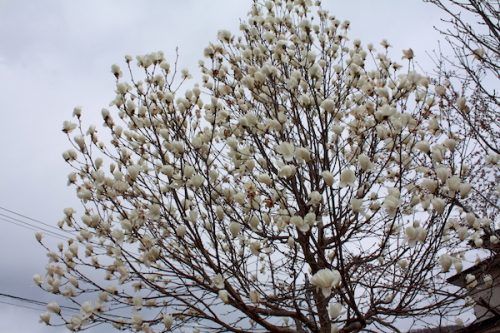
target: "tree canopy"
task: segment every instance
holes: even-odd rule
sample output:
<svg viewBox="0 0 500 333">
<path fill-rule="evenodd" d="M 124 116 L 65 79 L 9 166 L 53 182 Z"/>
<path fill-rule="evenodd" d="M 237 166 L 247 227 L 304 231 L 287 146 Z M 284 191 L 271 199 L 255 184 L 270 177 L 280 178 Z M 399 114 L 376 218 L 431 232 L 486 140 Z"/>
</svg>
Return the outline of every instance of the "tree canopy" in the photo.
<svg viewBox="0 0 500 333">
<path fill-rule="evenodd" d="M 316 1 L 255 1 L 238 34 L 220 30 L 217 41 L 205 47 L 201 83 L 187 88 L 189 73 L 170 64 L 161 52 L 126 59 L 126 70 L 114 64 L 111 71 L 116 78 L 116 93 L 111 110 L 102 109 L 104 131 L 95 126 L 85 127 L 81 109 L 74 109 L 74 120 L 65 122 L 63 129 L 73 147 L 62 155 L 73 170 L 67 178 L 85 209 L 78 215 L 73 208 L 65 208 L 60 227 L 74 232 L 74 238 L 54 249 L 46 247 L 49 260 L 45 276 L 35 275 L 35 282 L 50 293 L 59 294 L 81 307 L 79 313 L 65 313 L 57 303 L 51 303 L 40 319 L 48 325 L 64 325 L 75 331 L 100 323 L 112 324 L 115 328 L 149 332 L 183 331 L 244 332 L 315 332 L 400 331 L 415 324 L 420 326 L 435 316 L 447 323 L 464 311 L 464 291 L 454 289 L 446 282 L 447 272 L 462 272 L 462 251 L 470 245 L 481 248 L 484 241 L 499 242 L 493 234 L 495 206 L 476 211 L 471 203 L 485 178 L 494 177 L 500 156 L 494 153 L 473 166 L 476 143 L 458 130 L 445 110 L 452 87 L 413 71 L 413 50 L 404 50 L 401 64 L 389 58 L 387 40 L 376 46 L 348 38 L 349 21 L 338 21 Z M 452 106 L 463 111 L 470 107 L 466 98 L 455 98 Z M 484 179 L 469 176 L 479 167 Z"/>
</svg>

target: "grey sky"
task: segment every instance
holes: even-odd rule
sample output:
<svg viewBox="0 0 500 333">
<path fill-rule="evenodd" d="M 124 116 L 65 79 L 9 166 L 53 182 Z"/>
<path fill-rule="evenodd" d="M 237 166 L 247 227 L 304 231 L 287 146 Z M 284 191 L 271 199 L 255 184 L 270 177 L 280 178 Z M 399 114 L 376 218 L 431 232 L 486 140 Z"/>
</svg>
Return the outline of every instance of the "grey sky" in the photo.
<svg viewBox="0 0 500 333">
<path fill-rule="evenodd" d="M 123 56 L 127 54 L 136 55 L 162 49 L 170 59 L 174 55 L 175 47 L 179 47 L 181 66 L 195 73 L 205 45 L 214 39 L 218 29 L 238 30 L 239 18 L 244 18 L 251 0 L 151 0 L 147 1 L 115 0 L 43 0 L 0 0 L 0 141 L 2 145 L 2 155 L 0 167 L 0 206 L 55 224 L 62 214 L 62 208 L 73 205 L 78 211 L 78 203 L 73 192 L 66 187 L 66 175 L 70 171 L 60 156 L 68 145 L 61 129 L 62 120 L 70 119 L 74 105 L 83 105 L 85 121 L 100 124 L 100 109 L 108 105 L 114 94 L 114 79 L 110 72 L 110 64 L 115 63 L 123 64 Z M 392 45 L 394 57 L 400 58 L 401 50 L 412 46 L 423 69 L 431 71 L 432 65 L 425 53 L 436 47 L 439 36 L 432 27 L 439 23 L 440 12 L 418 0 L 324 0 L 324 5 L 339 18 L 351 20 L 351 37 L 376 44 L 386 37 Z M 45 254 L 34 239 L 33 232 L 0 220 L 0 292 L 49 301 L 55 298 L 41 292 L 33 286 L 31 278 L 35 272 L 42 273 L 46 262 Z M 37 324 L 39 312 L 0 303 L 0 332 L 64 332 Z M 104 332 L 109 330 L 96 328 L 88 332 Z"/>
</svg>

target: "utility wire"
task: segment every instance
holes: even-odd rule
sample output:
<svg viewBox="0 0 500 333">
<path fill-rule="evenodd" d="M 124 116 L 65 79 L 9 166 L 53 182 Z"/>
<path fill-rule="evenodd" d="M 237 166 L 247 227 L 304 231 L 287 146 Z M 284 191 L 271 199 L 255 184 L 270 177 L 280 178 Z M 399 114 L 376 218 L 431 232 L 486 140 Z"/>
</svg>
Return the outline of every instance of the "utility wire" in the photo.
<svg viewBox="0 0 500 333">
<path fill-rule="evenodd" d="M 11 306 L 27 309 L 34 310 L 38 312 L 45 310 L 42 308 L 37 308 L 26 305 L 12 303 L 0 300 L 0 304 L 10 305 Z"/>
<path fill-rule="evenodd" d="M 0 293 L 0 297 L 2 297 L 20 302 L 28 303 L 32 306 L 27 305 L 19 304 L 12 303 L 0 300 L 0 303 L 9 305 L 14 306 L 28 308 L 34 310 L 43 311 L 46 307 L 48 303 L 46 302 L 18 296 L 4 293 Z M 58 306 L 63 310 L 71 311 L 76 312 L 80 312 L 80 308 L 61 305 Z M 123 316 L 112 314 L 106 314 L 106 316 L 114 318 L 123 318 Z M 44 309 L 39 309 L 32 307 L 35 306 L 42 306 Z"/>
<path fill-rule="evenodd" d="M 62 240 L 66 240 L 70 238 L 70 237 L 58 233 L 45 228 L 34 225 L 28 222 L 23 221 L 9 216 L 4 214 L 0 213 L 0 220 L 17 225 L 18 226 L 35 231 L 43 231 L 47 233 L 47 235 L 52 236 L 58 238 Z"/>
<path fill-rule="evenodd" d="M 11 216 L 1 213 L 0 214 L 0 220 L 31 230 L 36 231 L 44 230 L 48 235 L 62 240 L 67 240 L 73 238 L 68 236 L 57 233 L 63 231 L 69 235 L 74 236 L 73 233 L 59 228 L 46 223 L 38 219 L 33 218 L 21 213 L 12 210 L 4 207 L 0 206 L 0 210 L 2 210 L 15 215 L 31 221 L 31 222 L 27 222 Z M 57 232 L 53 231 L 35 224 L 31 223 L 36 222 L 59 231 Z M 93 244 L 100 248 L 105 248 L 102 246 L 97 244 Z M 136 256 L 140 256 L 137 253 L 131 252 L 130 253 Z"/>
<path fill-rule="evenodd" d="M 0 206 L 0 210 L 2 210 L 15 215 L 31 221 L 34 222 L 39 223 L 48 227 L 51 228 L 55 229 L 59 231 L 65 232 L 69 234 L 73 234 L 71 232 L 59 228 L 44 222 L 38 219 L 33 218 L 23 214 L 9 209 L 4 207 Z"/>
<path fill-rule="evenodd" d="M 48 303 L 41 301 L 36 300 L 18 296 L 2 293 L 0 293 L 0 297 L 2 297 L 15 300 L 21 302 L 28 303 L 32 305 L 41 306 L 46 307 Z M 61 310 L 62 309 L 79 312 L 79 309 L 75 307 L 72 307 L 60 305 Z M 8 303 L 4 301 L 0 301 L 0 302 L 4 303 Z"/>
<path fill-rule="evenodd" d="M 0 213 L 0 220 L 33 231 L 42 231 L 46 232 L 48 236 L 51 236 L 62 240 L 66 240 L 72 238 L 65 235 L 58 233 L 62 231 L 70 235 L 74 235 L 71 232 L 61 229 L 37 219 L 28 216 L 18 212 L 0 206 L 0 210 L 24 219 L 29 221 L 24 221 L 18 218 L 10 216 L 6 214 Z M 37 311 L 43 311 L 46 307 L 48 303 L 41 301 L 4 293 L 0 293 L 0 298 L 7 298 L 24 304 L 19 304 L 5 301 L 0 299 L 0 304 L 2 304 Z M 61 309 L 69 311 L 80 312 L 80 308 L 60 305 Z M 123 318 L 122 316 L 111 314 L 106 314 L 106 316 L 114 318 Z M 91 327 L 103 324 L 99 322 Z M 57 230 L 57 232 L 50 230 L 49 228 Z M 43 227 L 38 224 L 40 224 L 46 227 Z M 36 308 L 37 306 L 43 309 Z M 138 255 L 133 253 L 131 254 Z"/>
<path fill-rule="evenodd" d="M 18 222 L 13 221 L 0 217 L 0 220 L 5 222 L 10 223 L 19 227 L 21 227 L 35 232 L 40 230 L 38 228 L 25 225 L 17 223 Z M 56 235 L 50 234 L 52 233 L 47 233 L 47 235 L 61 240 L 67 240 L 68 238 Z"/>
</svg>

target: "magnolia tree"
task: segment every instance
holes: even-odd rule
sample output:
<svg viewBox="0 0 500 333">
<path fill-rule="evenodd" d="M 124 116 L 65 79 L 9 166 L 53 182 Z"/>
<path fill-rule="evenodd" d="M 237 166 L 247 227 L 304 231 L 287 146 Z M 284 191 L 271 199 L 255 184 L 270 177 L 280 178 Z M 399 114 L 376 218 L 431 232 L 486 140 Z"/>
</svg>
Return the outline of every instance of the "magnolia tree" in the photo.
<svg viewBox="0 0 500 333">
<path fill-rule="evenodd" d="M 500 150 L 500 116 L 498 111 L 500 104 L 498 91 L 500 51 L 500 29 L 499 22 L 500 1 L 462 0 L 424 0 L 440 9 L 444 15 L 444 26 L 439 29 L 452 51 L 452 56 L 446 56 L 441 52 L 435 53 L 436 69 L 435 81 L 437 85 L 446 87 L 439 90 L 439 103 L 442 117 L 451 125 L 456 136 L 463 140 L 474 142 L 469 144 L 470 153 L 466 155 L 466 163 L 472 167 L 465 178 L 474 185 L 474 193 L 467 202 L 470 209 L 493 218 L 498 214 L 498 165 Z"/>
<path fill-rule="evenodd" d="M 452 52 L 452 56 L 445 56 L 440 51 L 435 53 L 436 71 L 432 80 L 437 86 L 439 113 L 445 128 L 452 130 L 456 139 L 467 144 L 463 146 L 466 151 L 456 163 L 469 166 L 467 171 L 463 173 L 463 181 L 472 184 L 471 195 L 458 203 L 465 212 L 495 219 L 499 212 L 498 197 L 500 190 L 498 184 L 500 176 L 498 171 L 499 157 L 500 122 L 498 93 L 500 49 L 500 34 L 499 21 L 500 1 L 460 0 L 424 0 L 440 9 L 444 13 L 443 27 L 438 29 L 445 38 Z M 483 283 L 467 292 L 487 311 L 475 311 L 479 321 L 493 314 L 498 314 L 498 310 L 492 308 L 495 304 L 494 300 L 486 296 L 500 287 L 499 275 L 493 277 L 485 273 Z M 491 251 L 472 251 L 481 253 L 481 257 L 490 257 L 479 265 L 482 271 L 495 272 L 500 250 L 496 239 L 500 236 L 500 228 L 482 228 L 483 236 L 475 241 L 475 245 Z M 475 219 L 467 222 L 474 226 Z M 476 284 L 476 281 L 469 276 L 469 280 Z M 491 291 L 485 292 L 486 287 Z"/>
<path fill-rule="evenodd" d="M 447 87 L 434 87 L 428 79 L 389 59 L 385 40 L 379 50 L 346 37 L 349 21 L 340 22 L 319 6 L 306 0 L 255 2 L 238 35 L 221 30 L 217 42 L 204 49 L 206 62 L 199 62 L 203 76 L 201 86 L 182 88 L 190 73 L 171 66 L 160 52 L 126 59 L 128 80 L 122 79 L 122 70 L 114 64 L 111 69 L 117 80 L 113 111 L 101 111 L 108 136 L 93 127 L 83 128 L 81 109 L 74 109 L 74 122 L 63 123 L 73 148 L 62 154 L 74 170 L 68 178 L 84 208 L 80 214 L 67 207 L 59 227 L 74 233 L 74 238 L 52 250 L 46 244 L 49 260 L 45 276 L 35 275 L 36 284 L 51 293 L 60 295 L 78 306 L 77 312 L 65 313 L 57 303 L 50 303 L 40 320 L 50 325 L 65 325 L 72 331 L 107 322 L 117 328 L 148 332 L 184 331 L 245 332 L 314 332 L 401 331 L 435 316 L 451 321 L 464 310 L 463 294 L 447 285 L 445 272 L 462 271 L 461 251 L 469 240 L 481 248 L 485 231 L 493 228 L 493 221 L 477 212 L 464 210 L 464 204 L 475 185 L 464 181 L 471 167 L 465 163 L 469 141 L 458 139 L 440 115 L 438 101 Z M 403 63 L 410 69 L 414 52 L 405 50 Z"/>
</svg>

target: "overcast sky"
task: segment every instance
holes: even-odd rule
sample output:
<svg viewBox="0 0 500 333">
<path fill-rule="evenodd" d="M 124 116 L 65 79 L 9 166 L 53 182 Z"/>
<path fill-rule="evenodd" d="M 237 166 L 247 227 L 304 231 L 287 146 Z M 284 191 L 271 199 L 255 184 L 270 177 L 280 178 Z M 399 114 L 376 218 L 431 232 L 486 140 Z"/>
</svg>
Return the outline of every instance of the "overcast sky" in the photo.
<svg viewBox="0 0 500 333">
<path fill-rule="evenodd" d="M 116 63 L 123 64 L 123 55 L 128 54 L 135 55 L 161 50 L 171 59 L 178 46 L 182 66 L 195 73 L 205 45 L 214 40 L 218 29 L 238 30 L 239 18 L 244 18 L 252 0 L 149 0 L 145 1 L 113 0 L 0 0 L 0 139 L 2 150 L 0 169 L 0 206 L 55 225 L 66 206 L 74 206 L 78 211 L 78 203 L 72 190 L 66 187 L 66 176 L 69 171 L 60 154 L 69 147 L 61 129 L 62 120 L 70 119 L 73 107 L 79 105 L 83 107 L 85 119 L 101 124 L 100 111 L 114 96 L 114 79 L 110 72 L 110 65 Z M 323 0 L 324 4 L 337 18 L 351 20 L 351 37 L 376 44 L 386 37 L 393 46 L 392 52 L 399 57 L 402 49 L 412 47 L 422 68 L 431 71 L 432 65 L 426 53 L 437 47 L 439 36 L 433 29 L 433 25 L 439 25 L 440 12 L 419 0 Z M 43 273 L 46 260 L 45 254 L 34 239 L 33 232 L 7 222 L 0 214 L 0 292 L 47 301 L 55 299 L 33 287 L 31 276 L 36 272 Z M 64 332 L 64 329 L 47 328 L 38 323 L 38 316 L 41 312 L 0 303 L 0 332 L 32 333 L 41 332 Z M 109 331 L 103 327 L 88 331 L 92 333 Z M 0 297 L 0 302 L 20 303 Z"/>
</svg>

